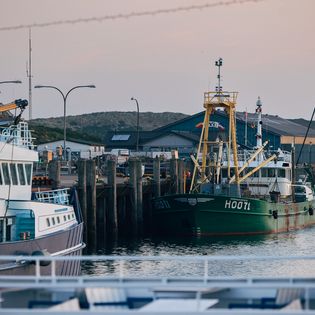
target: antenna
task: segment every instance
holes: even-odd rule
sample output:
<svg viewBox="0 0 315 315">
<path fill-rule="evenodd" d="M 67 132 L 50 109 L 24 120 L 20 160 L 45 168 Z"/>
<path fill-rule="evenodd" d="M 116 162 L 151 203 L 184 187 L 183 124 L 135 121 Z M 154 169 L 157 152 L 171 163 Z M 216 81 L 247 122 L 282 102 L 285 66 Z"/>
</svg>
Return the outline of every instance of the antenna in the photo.
<svg viewBox="0 0 315 315">
<path fill-rule="evenodd" d="M 221 82 L 221 78 L 220 69 L 223 64 L 223 60 L 224 59 L 220 58 L 216 61 L 215 62 L 215 66 L 219 67 L 218 68 L 218 76 L 217 74 L 218 82 L 218 86 L 216 86 L 216 92 L 221 93 L 222 91 Z"/>
<path fill-rule="evenodd" d="M 31 28 L 29 28 L 29 60 L 27 70 L 27 76 L 29 80 L 29 101 L 28 99 L 29 107 L 29 120 L 33 119 L 32 118 L 32 69 L 31 65 L 32 59 L 32 53 L 31 36 Z"/>
</svg>

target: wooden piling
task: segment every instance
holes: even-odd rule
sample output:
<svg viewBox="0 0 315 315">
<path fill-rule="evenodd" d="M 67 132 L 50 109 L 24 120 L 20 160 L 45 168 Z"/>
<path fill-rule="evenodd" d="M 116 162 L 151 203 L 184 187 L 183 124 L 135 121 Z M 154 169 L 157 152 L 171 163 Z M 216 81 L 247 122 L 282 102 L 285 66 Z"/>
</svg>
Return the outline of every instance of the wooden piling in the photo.
<svg viewBox="0 0 315 315">
<path fill-rule="evenodd" d="M 183 194 L 184 192 L 184 184 L 185 178 L 184 174 L 185 170 L 184 160 L 178 160 L 178 193 Z"/>
<path fill-rule="evenodd" d="M 107 161 L 107 166 L 108 174 L 107 174 L 109 189 L 108 203 L 107 207 L 108 207 L 107 211 L 108 215 L 108 228 L 109 228 L 108 232 L 115 235 L 118 231 L 118 221 L 117 204 L 116 171 L 116 161 L 110 160 Z"/>
<path fill-rule="evenodd" d="M 170 161 L 170 168 L 171 186 L 171 193 L 173 194 L 177 194 L 178 192 L 178 159 L 174 158 L 173 157 Z"/>
<path fill-rule="evenodd" d="M 136 162 L 136 170 L 137 190 L 137 235 L 142 235 L 143 233 L 143 195 L 142 176 L 142 164 L 140 159 L 137 159 Z"/>
<path fill-rule="evenodd" d="M 58 160 L 54 160 L 49 163 L 48 172 L 49 178 L 52 179 L 52 189 L 59 189 L 61 186 L 61 178 L 60 180 L 61 172 L 61 168 L 60 161 Z"/>
<path fill-rule="evenodd" d="M 86 176 L 86 160 L 80 160 L 78 164 L 78 179 L 79 197 L 80 205 L 82 213 L 84 225 L 84 229 L 83 236 L 84 242 L 87 242 L 88 238 L 87 237 L 87 197 Z"/>
<path fill-rule="evenodd" d="M 160 168 L 160 159 L 157 155 L 156 157 L 153 161 L 153 171 L 154 189 L 154 197 L 156 198 L 160 197 L 161 193 L 160 180 L 161 173 Z"/>
<path fill-rule="evenodd" d="M 133 235 L 137 235 L 138 231 L 137 211 L 138 207 L 137 200 L 138 202 L 137 195 L 137 172 L 136 165 L 137 167 L 136 160 L 134 159 L 129 159 L 129 171 L 130 175 L 129 179 L 130 189 L 130 198 L 131 202 L 130 206 L 131 232 Z"/>
<path fill-rule="evenodd" d="M 96 245 L 96 189 L 96 174 L 95 161 L 93 160 L 88 160 L 86 166 L 86 174 L 87 196 L 87 218 L 88 242 L 90 249 L 94 249 Z"/>
</svg>

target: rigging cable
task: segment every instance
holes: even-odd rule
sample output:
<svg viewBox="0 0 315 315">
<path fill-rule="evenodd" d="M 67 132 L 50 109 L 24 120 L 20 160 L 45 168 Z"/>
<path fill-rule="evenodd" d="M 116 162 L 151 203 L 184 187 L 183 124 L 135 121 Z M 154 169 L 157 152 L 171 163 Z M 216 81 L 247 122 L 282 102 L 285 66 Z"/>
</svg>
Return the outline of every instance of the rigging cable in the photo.
<svg viewBox="0 0 315 315">
<path fill-rule="evenodd" d="M 115 14 L 96 17 L 82 18 L 75 19 L 71 20 L 60 20 L 48 22 L 26 24 L 7 26 L 0 27 L 0 31 L 18 30 L 18 29 L 47 27 L 52 26 L 58 25 L 73 24 L 93 22 L 102 22 L 108 20 L 131 19 L 129 18 L 148 16 L 154 16 L 164 14 L 168 14 L 180 12 L 184 12 L 207 9 L 216 7 L 233 5 L 240 4 L 244 4 L 252 2 L 255 3 L 261 2 L 267 0 L 228 0 L 224 1 L 219 1 L 211 3 L 207 3 L 198 5 L 183 6 L 165 9 L 161 9 L 141 11 L 136 12 L 122 13 Z"/>
<path fill-rule="evenodd" d="M 312 115 L 310 120 L 308 126 L 303 142 L 303 143 L 300 150 L 299 155 L 297 160 L 296 165 L 297 166 L 301 156 L 303 148 L 305 144 L 306 138 L 307 140 L 308 133 L 312 123 L 315 112 L 315 107 L 314 107 Z M 294 164 L 294 161 L 293 162 Z"/>
</svg>

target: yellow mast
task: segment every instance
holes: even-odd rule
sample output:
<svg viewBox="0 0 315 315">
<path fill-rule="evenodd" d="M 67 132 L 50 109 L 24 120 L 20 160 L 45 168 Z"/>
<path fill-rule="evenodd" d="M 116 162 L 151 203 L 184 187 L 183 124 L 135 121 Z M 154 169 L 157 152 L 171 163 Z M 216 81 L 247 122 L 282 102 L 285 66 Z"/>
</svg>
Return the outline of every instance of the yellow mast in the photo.
<svg viewBox="0 0 315 315">
<path fill-rule="evenodd" d="M 222 65 L 222 58 L 215 62 L 219 69 L 218 79 L 220 80 L 215 92 L 204 92 L 204 101 L 205 115 L 202 128 L 201 136 L 198 148 L 196 159 L 193 160 L 195 165 L 190 192 L 196 190 L 197 183 L 196 182 L 196 174 L 199 169 L 201 177 L 201 182 L 205 182 L 207 179 L 206 170 L 209 165 L 207 165 L 207 158 L 209 151 L 209 145 L 213 144 L 213 142 L 209 141 L 209 125 L 211 121 L 210 117 L 218 108 L 223 109 L 227 114 L 229 118 L 229 123 L 228 140 L 226 141 L 228 144 L 228 167 L 232 164 L 229 162 L 230 156 L 230 150 L 232 149 L 234 164 L 234 175 L 236 184 L 239 184 L 239 170 L 238 165 L 237 142 L 236 137 L 235 114 L 236 101 L 238 92 L 232 92 L 222 91 L 220 79 L 220 68 Z M 199 159 L 201 153 L 201 165 L 199 165 Z"/>
</svg>

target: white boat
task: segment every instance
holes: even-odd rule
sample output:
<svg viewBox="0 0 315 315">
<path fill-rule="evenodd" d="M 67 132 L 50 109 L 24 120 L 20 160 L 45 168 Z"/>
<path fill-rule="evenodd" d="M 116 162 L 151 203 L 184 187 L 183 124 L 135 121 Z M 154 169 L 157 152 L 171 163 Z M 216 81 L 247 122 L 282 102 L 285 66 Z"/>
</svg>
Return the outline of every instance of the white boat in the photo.
<svg viewBox="0 0 315 315">
<path fill-rule="evenodd" d="M 74 198 L 74 205 L 70 204 L 70 197 L 66 189 L 32 193 L 32 185 L 33 163 L 38 161 L 38 154 L 35 149 L 27 122 L 20 122 L 17 124 L 13 124 L 0 130 L 0 255 L 26 255 L 30 256 L 43 255 L 55 256 L 80 255 L 84 246 L 82 238 L 83 223 L 81 217 L 77 198 Z M 18 274 L 29 275 L 35 273 L 35 266 L 30 262 L 18 262 L 14 260 L 0 262 L 0 274 Z M 80 273 L 80 264 L 59 263 L 56 267 L 56 273 L 60 275 L 76 275 Z M 50 267 L 42 264 L 41 268 L 43 274 L 50 274 Z"/>
</svg>

